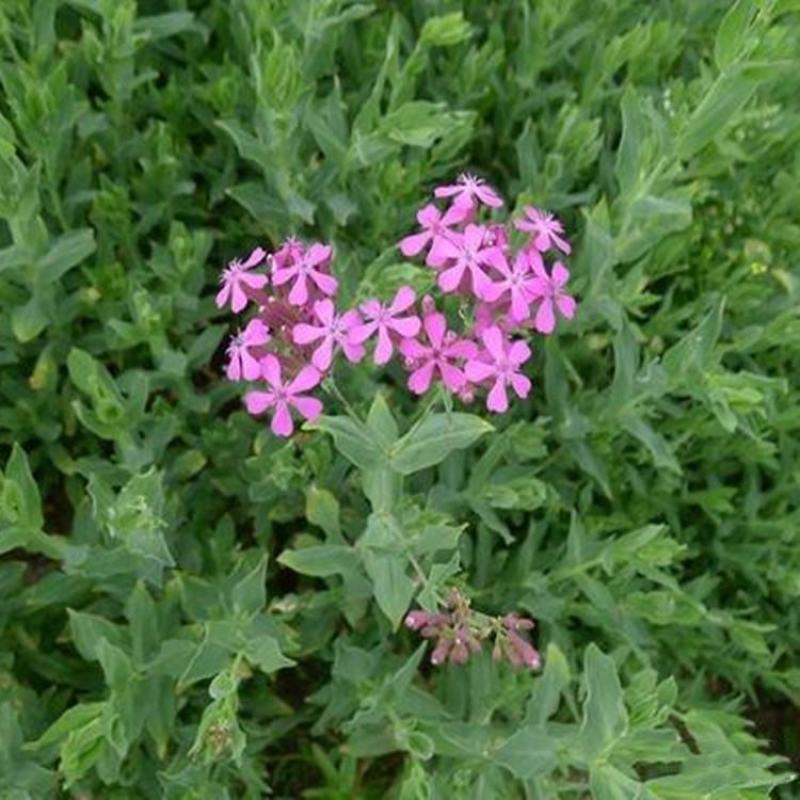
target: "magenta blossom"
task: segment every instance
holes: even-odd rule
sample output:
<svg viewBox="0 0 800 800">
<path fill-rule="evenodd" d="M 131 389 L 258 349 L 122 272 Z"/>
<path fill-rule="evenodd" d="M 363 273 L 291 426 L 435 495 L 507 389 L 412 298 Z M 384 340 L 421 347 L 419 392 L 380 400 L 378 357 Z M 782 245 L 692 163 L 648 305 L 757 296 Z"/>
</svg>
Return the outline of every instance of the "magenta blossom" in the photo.
<svg viewBox="0 0 800 800">
<path fill-rule="evenodd" d="M 320 324 L 316 325 L 301 323 L 293 327 L 293 339 L 296 344 L 305 345 L 318 341 L 320 342 L 312 355 L 312 364 L 318 369 L 323 372 L 329 369 L 333 358 L 334 348 L 338 345 L 352 364 L 360 361 L 364 355 L 364 346 L 351 342 L 350 338 L 351 330 L 362 322 L 357 310 L 350 310 L 337 316 L 333 302 L 328 298 L 315 303 L 313 309 L 316 318 Z"/>
<path fill-rule="evenodd" d="M 391 304 L 385 306 L 375 299 L 368 300 L 361 305 L 360 309 L 367 321 L 350 329 L 350 341 L 355 344 L 360 344 L 377 333 L 377 344 L 375 349 L 374 360 L 377 365 L 384 365 L 389 361 L 394 350 L 391 334 L 406 338 L 416 336 L 421 326 L 420 320 L 416 315 L 401 316 L 414 305 L 416 295 L 412 287 L 404 286 L 398 290 Z"/>
<path fill-rule="evenodd" d="M 220 277 L 222 287 L 216 296 L 215 300 L 217 307 L 224 307 L 230 300 L 232 310 L 237 313 L 244 309 L 248 301 L 247 289 L 257 291 L 263 288 L 268 281 L 267 276 L 262 274 L 252 274 L 247 272 L 262 262 L 266 256 L 266 252 L 258 246 L 250 255 L 243 264 L 238 258 L 230 261 Z"/>
<path fill-rule="evenodd" d="M 506 262 L 502 251 L 498 246 L 488 246 L 484 245 L 485 229 L 481 226 L 470 224 L 465 227 L 463 235 L 456 240 L 439 239 L 441 254 L 453 262 L 441 271 L 438 278 L 439 287 L 446 293 L 456 292 L 468 272 L 471 282 L 473 294 L 480 299 L 485 299 L 491 288 L 491 280 L 482 268 L 487 265 L 496 266 Z"/>
<path fill-rule="evenodd" d="M 270 428 L 276 436 L 289 437 L 294 429 L 290 408 L 294 408 L 305 419 L 313 421 L 322 413 L 323 405 L 319 399 L 301 394 L 319 385 L 322 376 L 314 366 L 305 366 L 290 383 L 284 384 L 281 373 L 281 364 L 276 356 L 269 354 L 260 360 L 261 376 L 270 386 L 269 391 L 253 390 L 246 393 L 244 400 L 247 410 L 254 415 L 263 414 L 267 409 L 275 408 Z"/>
<path fill-rule="evenodd" d="M 568 255 L 571 251 L 571 246 L 561 235 L 564 231 L 562 224 L 553 214 L 540 210 L 532 206 L 525 206 L 524 211 L 526 218 L 516 221 L 515 226 L 520 230 L 534 234 L 533 244 L 538 251 L 544 252 L 554 247 Z"/>
<path fill-rule="evenodd" d="M 466 173 L 459 176 L 456 184 L 442 186 L 435 188 L 434 195 L 439 198 L 444 197 L 454 197 L 453 205 L 462 210 L 462 216 L 474 211 L 479 202 L 492 208 L 500 208 L 503 204 L 503 200 L 495 190 L 481 179 Z"/>
<path fill-rule="evenodd" d="M 429 388 L 434 375 L 438 372 L 444 386 L 452 392 L 456 393 L 463 389 L 466 381 L 463 370 L 454 364 L 455 361 L 477 357 L 478 347 L 472 342 L 456 338 L 455 334 L 446 330 L 446 320 L 443 314 L 436 312 L 424 315 L 423 326 L 428 342 L 424 344 L 416 339 L 406 338 L 401 343 L 399 349 L 414 369 L 408 380 L 408 388 L 416 394 L 424 394 Z"/>
<path fill-rule="evenodd" d="M 499 327 L 495 325 L 482 332 L 481 337 L 485 350 L 479 359 L 470 360 L 466 363 L 465 372 L 467 379 L 475 383 L 494 382 L 487 399 L 487 408 L 497 413 L 504 413 L 508 408 L 507 387 L 511 387 L 519 398 L 526 398 L 531 388 L 531 381 L 518 370 L 531 356 L 531 350 L 525 342 L 520 340 L 512 342 L 508 341 Z"/>
<path fill-rule="evenodd" d="M 432 267 L 442 264 L 442 259 L 438 254 L 437 244 L 440 238 L 452 233 L 449 227 L 460 221 L 461 217 L 459 210 L 452 208 L 443 213 L 432 203 L 425 206 L 417 213 L 416 218 L 423 230 L 418 233 L 407 236 L 400 241 L 398 246 L 404 256 L 413 257 L 420 253 L 426 246 L 431 245 L 427 261 Z"/>
<path fill-rule="evenodd" d="M 512 266 L 504 259 L 498 260 L 493 265 L 497 271 L 502 277 L 500 281 L 492 284 L 486 291 L 486 299 L 493 303 L 504 298 L 509 301 L 512 320 L 518 324 L 529 318 L 532 299 L 532 291 L 539 288 L 538 279 L 531 273 L 531 265 L 535 262 L 542 263 L 541 255 L 535 250 L 518 252 Z"/>
<path fill-rule="evenodd" d="M 245 380 L 254 380 L 259 377 L 261 370 L 258 359 L 250 352 L 250 348 L 262 346 L 268 343 L 270 339 L 268 328 L 261 319 L 255 318 L 250 321 L 246 327 L 231 339 L 226 351 L 229 358 L 226 373 L 229 380 L 239 381 L 243 376 Z"/>
<path fill-rule="evenodd" d="M 573 297 L 564 293 L 563 289 L 569 279 L 570 274 L 566 267 L 560 262 L 556 262 L 552 269 L 552 276 L 548 274 L 540 258 L 531 262 L 532 269 L 535 277 L 528 286 L 528 292 L 532 300 L 539 300 L 540 304 L 534 319 L 534 326 L 536 330 L 544 334 L 551 334 L 555 327 L 555 308 L 567 319 L 572 319 L 576 309 L 576 303 Z"/>
<path fill-rule="evenodd" d="M 283 269 L 301 259 L 305 250 L 303 242 L 293 237 L 289 237 L 282 243 L 281 247 L 270 256 L 273 271 L 277 269 Z"/>
<path fill-rule="evenodd" d="M 282 286 L 294 278 L 294 282 L 288 296 L 289 303 L 296 306 L 304 306 L 309 300 L 310 293 L 309 280 L 314 285 L 324 294 L 330 296 L 336 293 L 338 285 L 336 279 L 322 270 L 329 264 L 332 254 L 332 247 L 314 242 L 301 256 L 290 256 L 285 259 L 282 266 L 278 258 L 273 258 L 273 283 L 277 286 Z"/>
</svg>

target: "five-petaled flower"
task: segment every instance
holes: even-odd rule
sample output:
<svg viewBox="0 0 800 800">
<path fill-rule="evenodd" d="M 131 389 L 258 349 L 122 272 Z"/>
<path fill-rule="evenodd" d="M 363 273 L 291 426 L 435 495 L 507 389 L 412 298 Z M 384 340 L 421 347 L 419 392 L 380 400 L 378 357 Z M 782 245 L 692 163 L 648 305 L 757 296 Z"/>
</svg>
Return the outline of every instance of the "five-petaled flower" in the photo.
<svg viewBox="0 0 800 800">
<path fill-rule="evenodd" d="M 237 313 L 243 310 L 247 304 L 249 297 L 248 289 L 252 293 L 262 290 L 269 280 L 266 275 L 248 272 L 253 268 L 259 265 L 266 256 L 266 252 L 259 247 L 252 251 L 248 258 L 243 262 L 238 259 L 231 260 L 219 279 L 222 287 L 217 294 L 215 300 L 217 307 L 224 307 L 230 300 L 232 310 Z"/>
<path fill-rule="evenodd" d="M 459 176 L 455 184 L 440 186 L 435 189 L 434 194 L 436 198 L 453 197 L 453 205 L 460 210 L 462 219 L 473 212 L 479 202 L 491 208 L 500 208 L 503 204 L 503 200 L 496 191 L 483 180 L 472 175 L 465 173 Z"/>
<path fill-rule="evenodd" d="M 270 336 L 268 328 L 260 318 L 253 318 L 247 325 L 244 330 L 236 334 L 231 340 L 226 350 L 229 360 L 226 370 L 227 377 L 233 381 L 244 380 L 254 380 L 259 377 L 261 370 L 258 358 L 250 352 L 250 348 L 261 347 L 269 342 Z"/>
<path fill-rule="evenodd" d="M 314 314 L 319 324 L 300 323 L 294 326 L 293 339 L 296 344 L 305 345 L 320 341 L 311 357 L 312 364 L 323 372 L 329 369 L 333 360 L 334 348 L 339 345 L 350 363 L 360 362 L 364 355 L 364 346 L 351 341 L 351 333 L 354 327 L 362 322 L 357 310 L 350 310 L 338 315 L 333 302 L 329 298 L 315 302 L 313 308 Z"/>
<path fill-rule="evenodd" d="M 356 344 L 361 344 L 377 333 L 377 342 L 374 354 L 374 362 L 379 365 L 386 364 L 390 359 L 394 350 L 392 335 L 403 338 L 412 337 L 418 334 L 421 324 L 418 316 L 405 314 L 414 304 L 416 297 L 414 290 L 406 285 L 397 290 L 394 298 L 390 304 L 384 305 L 374 298 L 361 304 L 360 309 L 367 321 L 350 329 L 350 341 Z"/>
<path fill-rule="evenodd" d="M 259 415 L 270 409 L 274 409 L 270 428 L 276 436 L 288 437 L 293 433 L 294 427 L 290 408 L 294 408 L 299 414 L 307 420 L 313 421 L 322 413 L 323 405 L 319 399 L 303 395 L 318 385 L 321 379 L 321 373 L 313 366 L 304 366 L 288 384 L 283 381 L 281 364 L 276 356 L 269 354 L 260 359 L 261 378 L 271 387 L 267 391 L 255 389 L 247 392 L 244 399 L 247 410 L 254 415 Z"/>
<path fill-rule="evenodd" d="M 501 275 L 501 279 L 491 284 L 486 291 L 486 299 L 491 302 L 496 302 L 500 300 L 508 300 L 511 317 L 515 323 L 520 323 L 528 319 L 530 307 L 532 300 L 532 289 L 539 286 L 534 283 L 537 279 L 531 272 L 531 263 L 537 259 L 541 263 L 541 257 L 538 252 L 521 250 L 516 255 L 512 264 L 508 263 L 505 258 L 497 261 L 493 264 L 495 270 Z"/>
<path fill-rule="evenodd" d="M 487 409 L 497 413 L 504 413 L 508 407 L 507 387 L 511 387 L 519 398 L 526 398 L 531 388 L 531 381 L 520 372 L 520 368 L 531 356 L 531 350 L 523 340 L 508 341 L 498 326 L 492 326 L 481 333 L 481 339 L 485 348 L 477 358 L 467 361 L 465 369 L 466 378 L 474 383 L 492 382 L 492 386 L 487 397 Z"/>
<path fill-rule="evenodd" d="M 291 280 L 295 280 L 288 295 L 289 304 L 303 306 L 309 301 L 310 291 L 309 280 L 322 294 L 330 296 L 335 294 L 338 286 L 336 279 L 322 270 L 330 263 L 332 252 L 331 246 L 314 243 L 300 255 L 288 257 L 283 264 L 274 259 L 272 278 L 274 286 L 282 286 Z"/>
<path fill-rule="evenodd" d="M 560 262 L 555 263 L 552 270 L 552 275 L 549 276 L 541 259 L 531 261 L 534 278 L 528 285 L 528 292 L 532 300 L 540 302 L 534 321 L 534 326 L 539 333 L 548 334 L 552 333 L 555 327 L 555 308 L 567 319 L 572 319 L 576 309 L 576 303 L 574 298 L 564 292 L 564 288 L 569 278 L 570 274 L 566 267 Z"/>
<path fill-rule="evenodd" d="M 423 394 L 428 390 L 436 373 L 440 376 L 442 383 L 452 392 L 458 392 L 464 387 L 466 380 L 463 370 L 455 362 L 476 357 L 478 348 L 473 342 L 461 339 L 446 329 L 447 325 L 444 313 L 432 312 L 423 317 L 423 327 L 427 340 L 427 344 L 412 338 L 403 339 L 399 347 L 400 351 L 413 366 L 413 371 L 409 377 L 408 388 L 416 394 Z"/>
<path fill-rule="evenodd" d="M 485 242 L 485 231 L 480 225 L 468 224 L 460 238 L 452 240 L 441 238 L 439 252 L 449 260 L 439 274 L 438 279 L 439 287 L 446 293 L 454 292 L 460 287 L 466 275 L 470 277 L 472 293 L 478 298 L 486 299 L 492 283 L 483 267 L 490 265 L 496 267 L 506 261 L 501 249 L 495 245 L 487 246 Z"/>
<path fill-rule="evenodd" d="M 452 207 L 443 213 L 432 203 L 422 208 L 416 215 L 417 220 L 422 228 L 421 232 L 404 237 L 399 243 L 399 247 L 404 256 L 410 257 L 419 254 L 426 246 L 431 245 L 426 260 L 430 266 L 441 266 L 446 257 L 439 252 L 441 238 L 447 240 L 448 235 L 452 235 L 451 226 L 459 222 L 461 218 L 461 213 L 457 208 Z"/>
<path fill-rule="evenodd" d="M 519 230 L 535 234 L 533 241 L 534 247 L 542 253 L 554 247 L 569 255 L 571 251 L 571 245 L 561 236 L 564 232 L 561 222 L 553 216 L 555 215 L 527 205 L 524 209 L 525 218 L 516 221 L 515 225 Z"/>
</svg>

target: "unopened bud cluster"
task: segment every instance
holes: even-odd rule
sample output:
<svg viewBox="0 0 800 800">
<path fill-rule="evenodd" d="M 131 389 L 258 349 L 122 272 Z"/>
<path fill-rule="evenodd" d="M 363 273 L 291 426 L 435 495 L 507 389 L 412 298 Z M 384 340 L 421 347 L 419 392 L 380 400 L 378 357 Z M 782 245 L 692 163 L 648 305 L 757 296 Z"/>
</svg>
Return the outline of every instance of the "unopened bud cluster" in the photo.
<svg viewBox="0 0 800 800">
<path fill-rule="evenodd" d="M 438 666 L 447 661 L 456 664 L 465 664 L 471 656 L 480 652 L 484 641 L 493 639 L 492 656 L 496 663 L 505 659 L 515 668 L 539 669 L 541 661 L 539 653 L 523 634 L 535 628 L 533 620 L 511 613 L 501 616 L 493 617 L 471 610 L 469 600 L 454 588 L 449 594 L 445 610 L 432 612 L 419 609 L 410 612 L 405 619 L 406 626 L 435 644 L 431 656 L 431 663 Z"/>
</svg>

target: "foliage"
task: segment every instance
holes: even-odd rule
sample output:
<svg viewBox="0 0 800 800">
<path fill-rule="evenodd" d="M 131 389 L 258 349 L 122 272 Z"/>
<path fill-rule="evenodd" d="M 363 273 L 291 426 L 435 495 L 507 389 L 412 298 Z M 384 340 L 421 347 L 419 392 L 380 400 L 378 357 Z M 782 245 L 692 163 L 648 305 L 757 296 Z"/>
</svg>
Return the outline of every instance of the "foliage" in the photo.
<svg viewBox="0 0 800 800">
<path fill-rule="evenodd" d="M 340 0 L 5 0 L 0 6 L 0 440 L 4 450 L 0 506 L 0 797 L 216 798 L 544 798 L 750 800 L 792 790 L 784 754 L 798 754 L 773 726 L 766 745 L 745 716 L 790 707 L 800 691 L 798 499 L 800 288 L 794 262 L 800 242 L 799 7 L 795 0 L 704 2 L 425 0 L 386 4 Z M 427 274 L 399 258 L 393 244 L 411 229 L 420 196 L 466 167 L 487 177 L 515 206 L 531 203 L 557 211 L 573 236 L 579 316 L 533 356 L 534 392 L 494 429 L 461 409 L 427 408 L 401 390 L 403 374 L 365 368 L 342 375 L 342 392 L 356 407 L 335 409 L 287 443 L 242 410 L 236 389 L 221 378 L 226 318 L 212 303 L 219 267 L 259 243 L 274 246 L 289 232 L 334 243 L 344 298 L 387 297 L 403 283 L 423 289 Z M 536 619 L 541 675 L 493 664 L 489 652 L 463 666 L 430 667 L 428 650 L 398 624 L 412 603 L 431 610 L 452 585 L 487 615 L 515 611 Z"/>
</svg>

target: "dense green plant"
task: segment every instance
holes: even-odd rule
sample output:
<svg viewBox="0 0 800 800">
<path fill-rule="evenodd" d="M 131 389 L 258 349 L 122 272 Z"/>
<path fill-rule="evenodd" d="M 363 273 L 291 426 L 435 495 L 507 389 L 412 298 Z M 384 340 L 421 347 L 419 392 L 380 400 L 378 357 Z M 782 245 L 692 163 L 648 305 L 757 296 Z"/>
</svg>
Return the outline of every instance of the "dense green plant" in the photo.
<svg viewBox="0 0 800 800">
<path fill-rule="evenodd" d="M 800 291 L 796 269 L 800 199 L 800 7 L 795 0 L 637 2 L 582 0 L 350 2 L 346 0 L 5 0 L 0 6 L 0 437 L 4 452 L 0 509 L 0 798 L 201 798 L 555 798 L 719 800 L 793 796 L 785 755 L 798 759 L 790 712 L 800 692 L 798 500 Z M 534 392 L 494 426 L 410 399 L 399 374 L 363 368 L 340 376 L 353 416 L 341 406 L 287 443 L 243 412 L 237 389 L 220 378 L 227 320 L 212 303 L 218 271 L 228 258 L 293 233 L 334 242 L 344 297 L 386 296 L 400 284 L 425 285 L 425 272 L 400 260 L 393 243 L 409 230 L 421 193 L 466 167 L 484 173 L 515 206 L 530 202 L 559 212 L 573 234 L 578 318 L 537 353 Z M 540 675 L 494 664 L 488 652 L 464 666 L 431 667 L 426 649 L 398 624 L 412 603 L 430 607 L 454 585 L 487 615 L 515 610 L 537 619 Z M 780 722 L 754 732 L 747 716 Z"/>
</svg>

